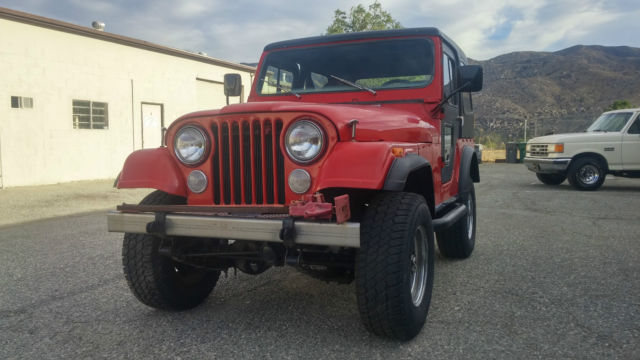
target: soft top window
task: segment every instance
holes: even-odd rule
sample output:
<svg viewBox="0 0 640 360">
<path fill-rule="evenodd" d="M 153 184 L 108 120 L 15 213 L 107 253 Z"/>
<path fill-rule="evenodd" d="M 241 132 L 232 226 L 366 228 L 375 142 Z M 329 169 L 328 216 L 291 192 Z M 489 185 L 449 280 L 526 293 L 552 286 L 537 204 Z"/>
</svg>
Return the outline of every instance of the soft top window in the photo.
<svg viewBox="0 0 640 360">
<path fill-rule="evenodd" d="M 336 79 L 336 77 L 363 86 L 373 89 L 413 88 L 424 87 L 431 83 L 433 76 L 433 44 L 429 39 L 421 38 L 408 39 L 357 42 L 274 51 L 267 56 L 262 66 L 257 89 L 260 95 L 271 95 L 276 94 L 345 91 L 358 91 L 360 90 Z"/>
</svg>

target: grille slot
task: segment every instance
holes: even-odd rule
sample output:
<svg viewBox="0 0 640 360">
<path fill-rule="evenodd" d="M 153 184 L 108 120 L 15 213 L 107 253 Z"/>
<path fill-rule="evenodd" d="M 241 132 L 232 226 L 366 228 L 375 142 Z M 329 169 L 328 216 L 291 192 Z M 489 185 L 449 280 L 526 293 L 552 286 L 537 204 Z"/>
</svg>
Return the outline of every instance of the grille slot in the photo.
<svg viewBox="0 0 640 360">
<path fill-rule="evenodd" d="M 217 205 L 243 205 L 284 204 L 284 156 L 279 147 L 280 139 L 282 135 L 283 123 L 280 119 L 264 119 L 240 120 L 216 119 L 211 126 L 215 147 L 212 162 L 213 203 Z"/>
<path fill-rule="evenodd" d="M 548 154 L 548 145 L 546 144 L 531 144 L 530 147 L 530 156 L 535 157 L 546 157 Z"/>
</svg>

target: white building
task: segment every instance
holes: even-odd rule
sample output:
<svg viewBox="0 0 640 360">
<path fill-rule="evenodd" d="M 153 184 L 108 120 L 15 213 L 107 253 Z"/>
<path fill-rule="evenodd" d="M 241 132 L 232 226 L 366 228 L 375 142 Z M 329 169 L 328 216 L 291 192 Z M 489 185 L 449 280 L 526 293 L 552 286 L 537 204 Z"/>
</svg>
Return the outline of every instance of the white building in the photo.
<svg viewBox="0 0 640 360">
<path fill-rule="evenodd" d="M 160 146 L 162 129 L 183 114 L 197 110 L 219 108 L 226 104 L 223 88 L 223 74 L 240 73 L 245 91 L 240 98 L 231 98 L 229 102 L 245 101 L 255 72 L 253 67 L 223 61 L 134 39 L 0 7 L 0 127 L 0 187 L 47 184 L 80 180 L 116 178 L 126 157 L 133 150 Z"/>
</svg>

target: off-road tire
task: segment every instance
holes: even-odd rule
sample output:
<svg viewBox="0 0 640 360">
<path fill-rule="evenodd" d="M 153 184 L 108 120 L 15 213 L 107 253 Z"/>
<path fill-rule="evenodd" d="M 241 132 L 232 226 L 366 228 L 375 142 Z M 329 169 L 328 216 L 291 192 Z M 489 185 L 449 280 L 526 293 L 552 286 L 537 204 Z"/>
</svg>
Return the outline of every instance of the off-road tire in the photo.
<svg viewBox="0 0 640 360">
<path fill-rule="evenodd" d="M 430 213 L 424 197 L 413 193 L 382 193 L 372 200 L 365 212 L 361 222 L 361 244 L 356 256 L 355 282 L 358 307 L 361 319 L 366 329 L 377 335 L 404 341 L 414 338 L 421 330 L 426 319 L 430 303 L 433 284 L 434 258 L 434 237 Z"/>
<path fill-rule="evenodd" d="M 470 182 L 470 189 L 461 195 L 460 202 L 467 206 L 467 215 L 459 220 L 451 228 L 437 232 L 436 236 L 439 250 L 441 255 L 448 258 L 459 259 L 464 259 L 469 257 L 472 253 L 475 247 L 476 225 L 476 202 L 475 191 L 473 182 Z"/>
<path fill-rule="evenodd" d="M 606 174 L 605 167 L 602 162 L 596 159 L 588 157 L 582 157 L 584 158 L 579 158 L 571 162 L 568 171 L 568 181 L 574 188 L 583 191 L 593 191 L 599 189 L 605 181 Z"/>
<path fill-rule="evenodd" d="M 163 241 L 172 241 L 146 234 L 125 233 L 122 252 L 124 274 L 130 289 L 138 300 L 151 307 L 165 310 L 178 311 L 193 308 L 204 301 L 216 285 L 220 272 L 201 269 L 177 262 L 168 257 L 159 254 L 158 250 Z M 177 205 L 186 203 L 184 198 L 168 194 L 161 191 L 155 191 L 144 198 L 139 204 L 144 205 Z"/>
<path fill-rule="evenodd" d="M 558 185 L 565 181 L 567 177 L 565 173 L 558 174 L 540 173 L 536 173 L 536 177 L 543 183 L 547 185 Z"/>
</svg>

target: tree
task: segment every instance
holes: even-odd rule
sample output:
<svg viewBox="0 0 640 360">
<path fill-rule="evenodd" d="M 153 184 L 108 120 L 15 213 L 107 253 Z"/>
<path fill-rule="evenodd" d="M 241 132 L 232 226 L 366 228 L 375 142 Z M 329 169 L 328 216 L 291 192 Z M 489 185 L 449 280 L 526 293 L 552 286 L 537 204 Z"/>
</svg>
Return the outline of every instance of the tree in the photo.
<svg viewBox="0 0 640 360">
<path fill-rule="evenodd" d="M 604 111 L 608 111 L 621 109 L 625 109 L 632 108 L 631 104 L 626 100 L 615 100 L 614 102 L 607 107 Z"/>
<path fill-rule="evenodd" d="M 378 30 L 397 29 L 402 28 L 401 24 L 397 21 L 386 11 L 382 10 L 381 4 L 376 0 L 373 4 L 369 5 L 368 10 L 361 4 L 351 8 L 348 15 L 345 11 L 338 9 L 335 10 L 333 23 L 327 29 L 327 34 L 333 34 L 374 30 Z"/>
</svg>

